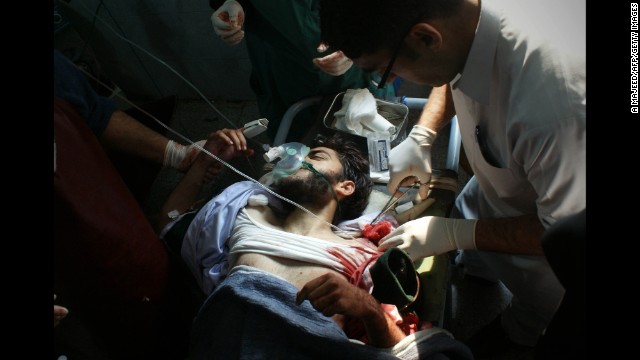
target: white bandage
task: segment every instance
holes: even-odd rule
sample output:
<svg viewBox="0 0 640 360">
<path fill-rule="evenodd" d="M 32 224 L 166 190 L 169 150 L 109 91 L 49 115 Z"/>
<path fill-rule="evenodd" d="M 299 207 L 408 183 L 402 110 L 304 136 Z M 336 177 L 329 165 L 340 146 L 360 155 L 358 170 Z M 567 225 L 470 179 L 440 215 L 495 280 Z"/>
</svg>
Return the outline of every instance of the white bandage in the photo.
<svg viewBox="0 0 640 360">
<path fill-rule="evenodd" d="M 268 203 L 268 198 L 263 194 L 258 194 L 254 195 L 251 195 L 248 199 L 248 205 L 253 206 L 267 206 L 269 202 Z"/>
<path fill-rule="evenodd" d="M 187 170 L 199 152 L 201 150 L 194 145 L 185 146 L 172 140 L 169 140 L 165 148 L 163 163 L 164 166 L 169 166 L 182 171 Z M 206 140 L 202 140 L 195 143 L 201 147 L 205 144 Z"/>
</svg>

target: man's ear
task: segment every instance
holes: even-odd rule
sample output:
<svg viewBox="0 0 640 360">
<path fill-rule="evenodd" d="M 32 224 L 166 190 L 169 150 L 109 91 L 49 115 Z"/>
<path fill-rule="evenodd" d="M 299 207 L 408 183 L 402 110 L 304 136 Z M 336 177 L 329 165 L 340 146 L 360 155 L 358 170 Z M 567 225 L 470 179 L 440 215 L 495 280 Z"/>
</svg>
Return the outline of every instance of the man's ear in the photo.
<svg viewBox="0 0 640 360">
<path fill-rule="evenodd" d="M 347 197 L 351 195 L 355 192 L 355 184 L 353 181 L 349 180 L 344 180 L 346 181 L 341 181 L 336 184 L 335 189 L 334 189 L 337 195 L 341 198 Z"/>
<path fill-rule="evenodd" d="M 414 24 L 409 33 L 407 40 L 415 46 L 420 46 L 429 48 L 432 51 L 436 51 L 442 47 L 442 35 L 440 31 L 435 27 L 428 23 L 420 22 L 421 23 Z"/>
</svg>

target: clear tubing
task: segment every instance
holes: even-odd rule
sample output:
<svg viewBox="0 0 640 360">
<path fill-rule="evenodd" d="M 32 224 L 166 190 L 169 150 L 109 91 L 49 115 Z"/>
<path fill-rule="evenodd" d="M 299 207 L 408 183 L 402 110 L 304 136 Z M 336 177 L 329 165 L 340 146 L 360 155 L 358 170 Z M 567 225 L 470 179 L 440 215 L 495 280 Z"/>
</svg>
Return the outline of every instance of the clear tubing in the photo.
<svg viewBox="0 0 640 360">
<path fill-rule="evenodd" d="M 226 162 L 211 153 L 203 147 L 174 130 L 146 111 L 122 96 L 113 89 L 96 78 L 80 67 L 76 66 L 80 70 L 106 88 L 110 90 L 117 96 L 137 109 L 186 142 L 194 146 L 209 156 L 220 162 L 225 166 L 244 178 L 257 184 L 274 196 L 296 207 L 315 218 L 324 222 L 334 229 L 337 234 L 343 234 L 342 237 L 348 237 L 354 240 L 356 239 L 345 231 L 321 218 L 302 206 L 278 194 L 258 181 L 243 173 Z M 97 15 L 92 15 L 100 21 L 118 37 L 128 43 L 139 49 L 166 67 L 196 91 L 201 97 L 211 108 L 234 128 L 237 126 L 214 106 L 202 93 L 199 89 L 185 78 L 169 65 L 142 47 L 117 33 L 112 27 Z M 91 12 L 84 4 L 80 3 L 87 11 Z M 61 4 L 70 7 L 67 3 L 61 2 Z"/>
<path fill-rule="evenodd" d="M 271 189 L 257 181 L 211 153 L 208 150 L 179 133 L 163 123 L 154 116 L 127 99 L 105 84 L 81 68 L 76 66 L 81 71 L 91 78 L 93 79 L 106 88 L 112 91 L 117 96 L 157 122 L 165 128 L 180 138 L 193 145 L 204 153 L 218 161 L 228 168 L 244 178 L 257 184 L 274 196 L 302 210 L 315 218 L 324 222 L 333 228 L 337 234 L 343 234 L 342 237 L 348 237 L 354 240 L 356 239 L 345 231 L 321 218 L 302 206 L 278 194 Z"/>
</svg>

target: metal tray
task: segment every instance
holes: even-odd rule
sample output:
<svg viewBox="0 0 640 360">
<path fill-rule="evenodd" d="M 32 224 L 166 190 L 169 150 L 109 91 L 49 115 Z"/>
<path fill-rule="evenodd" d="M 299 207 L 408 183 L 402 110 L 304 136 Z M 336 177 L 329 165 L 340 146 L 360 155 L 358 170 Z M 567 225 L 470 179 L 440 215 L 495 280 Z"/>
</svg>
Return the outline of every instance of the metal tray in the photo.
<svg viewBox="0 0 640 360">
<path fill-rule="evenodd" d="M 391 137 L 391 147 L 394 147 L 406 138 L 407 119 L 408 119 L 409 110 L 407 106 L 403 104 L 377 99 L 375 99 L 376 101 L 377 112 L 396 127 L 396 131 Z M 342 108 L 342 102 L 345 92 L 341 92 L 336 95 L 323 119 L 323 122 L 326 127 L 335 131 L 345 132 L 335 128 L 336 119 L 334 115 L 336 112 Z M 362 138 L 366 137 L 350 133 L 348 134 Z"/>
</svg>

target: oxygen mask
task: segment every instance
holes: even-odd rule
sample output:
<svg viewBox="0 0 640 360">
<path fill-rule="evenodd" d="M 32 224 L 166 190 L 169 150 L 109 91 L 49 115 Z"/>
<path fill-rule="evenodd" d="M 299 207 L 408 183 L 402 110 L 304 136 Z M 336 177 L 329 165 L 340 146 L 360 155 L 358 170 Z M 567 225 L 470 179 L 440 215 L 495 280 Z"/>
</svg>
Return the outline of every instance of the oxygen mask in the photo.
<svg viewBox="0 0 640 360">
<path fill-rule="evenodd" d="M 304 159 L 310 153 L 310 148 L 302 143 L 294 142 L 286 143 L 279 146 L 270 148 L 263 156 L 266 162 L 272 162 L 279 158 L 271 173 L 271 181 L 276 184 L 282 179 L 294 173 L 303 166 Z"/>
</svg>

